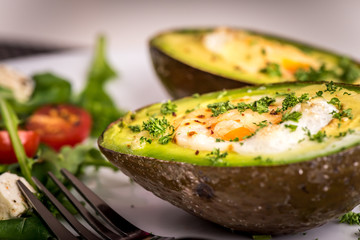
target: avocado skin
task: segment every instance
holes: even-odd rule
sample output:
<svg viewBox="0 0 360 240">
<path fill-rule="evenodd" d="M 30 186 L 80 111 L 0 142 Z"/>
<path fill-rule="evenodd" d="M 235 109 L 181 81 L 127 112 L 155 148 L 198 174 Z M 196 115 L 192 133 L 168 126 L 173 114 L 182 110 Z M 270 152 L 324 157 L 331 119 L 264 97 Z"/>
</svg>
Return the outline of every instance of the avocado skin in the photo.
<svg viewBox="0 0 360 240">
<path fill-rule="evenodd" d="M 278 235 L 304 231 L 324 224 L 329 221 L 354 208 L 360 201 L 360 170 L 360 145 L 356 146 L 332 155 L 320 157 L 307 161 L 297 163 L 271 166 L 231 167 L 202 166 L 185 163 L 160 160 L 153 158 L 120 153 L 101 147 L 103 137 L 99 136 L 98 143 L 100 150 L 113 164 L 143 187 L 157 196 L 190 213 L 228 228 L 241 231 L 253 233 Z"/>
<path fill-rule="evenodd" d="M 243 82 L 226 78 L 207 72 L 197 69 L 181 62 L 171 57 L 156 47 L 150 45 L 150 53 L 154 69 L 158 77 L 170 95 L 176 99 L 188 96 L 197 93 L 201 94 L 224 89 L 232 89 L 251 85 L 250 84 Z"/>
<path fill-rule="evenodd" d="M 213 74 L 196 68 L 182 62 L 173 58 L 155 46 L 154 46 L 152 42 L 156 37 L 169 32 L 174 32 L 191 34 L 195 34 L 212 31 L 215 28 L 206 28 L 202 29 L 175 29 L 159 33 L 149 40 L 149 45 L 150 55 L 152 60 L 153 66 L 158 77 L 170 95 L 175 99 L 185 97 L 197 93 L 201 94 L 226 89 L 232 89 L 246 86 L 263 85 L 255 82 L 251 83 L 242 79 L 234 79 L 223 77 L 217 74 Z M 262 36 L 266 38 L 273 39 L 283 43 L 287 43 L 306 49 L 311 49 L 340 58 L 342 54 L 317 46 L 288 38 L 263 32 L 246 29 L 240 29 L 242 30 Z M 352 60 L 360 67 L 360 60 L 349 58 Z M 285 79 L 284 82 L 288 82 Z"/>
</svg>

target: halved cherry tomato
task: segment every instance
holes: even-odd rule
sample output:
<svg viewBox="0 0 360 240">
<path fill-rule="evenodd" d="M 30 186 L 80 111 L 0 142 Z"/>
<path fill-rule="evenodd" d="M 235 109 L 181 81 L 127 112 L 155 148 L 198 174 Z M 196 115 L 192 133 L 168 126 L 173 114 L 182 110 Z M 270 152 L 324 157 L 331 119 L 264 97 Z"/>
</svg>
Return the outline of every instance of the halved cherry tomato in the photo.
<svg viewBox="0 0 360 240">
<path fill-rule="evenodd" d="M 8 132 L 3 130 L 4 131 L 0 131 L 0 164 L 8 164 L 15 163 L 18 161 L 17 160 Z M 32 131 L 27 131 L 19 130 L 18 133 L 20 139 L 22 144 L 24 147 L 26 154 L 28 157 L 32 157 L 35 155 L 39 145 L 40 139 L 40 137 L 36 132 Z"/>
<path fill-rule="evenodd" d="M 45 144 L 57 150 L 66 145 L 73 146 L 81 142 L 89 136 L 92 122 L 90 114 L 82 108 L 70 105 L 47 105 L 36 110 L 26 123 L 26 127 L 27 129 L 36 131 L 40 136 L 40 141 Z"/>
</svg>

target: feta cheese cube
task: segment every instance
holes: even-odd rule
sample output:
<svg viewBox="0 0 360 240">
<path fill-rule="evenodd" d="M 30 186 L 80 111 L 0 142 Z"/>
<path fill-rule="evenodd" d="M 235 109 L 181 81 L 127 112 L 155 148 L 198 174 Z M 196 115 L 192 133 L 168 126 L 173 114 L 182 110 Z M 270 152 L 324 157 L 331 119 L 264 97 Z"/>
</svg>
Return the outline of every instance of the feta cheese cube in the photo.
<svg viewBox="0 0 360 240">
<path fill-rule="evenodd" d="M 7 172 L 0 175 L 0 220 L 4 220 L 18 217 L 26 211 L 29 207 L 21 192 L 16 183 L 17 180 L 21 180 L 25 185 L 27 187 L 33 192 L 36 192 L 29 183 L 22 177 L 20 177 L 15 174 L 9 173 Z"/>
</svg>

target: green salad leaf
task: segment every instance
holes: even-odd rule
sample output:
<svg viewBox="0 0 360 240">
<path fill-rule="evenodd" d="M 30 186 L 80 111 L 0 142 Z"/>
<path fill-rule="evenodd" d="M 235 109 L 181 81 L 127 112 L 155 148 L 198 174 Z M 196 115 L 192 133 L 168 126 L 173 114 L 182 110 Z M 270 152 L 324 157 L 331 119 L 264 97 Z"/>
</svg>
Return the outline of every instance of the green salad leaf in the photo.
<svg viewBox="0 0 360 240">
<path fill-rule="evenodd" d="M 51 233 L 43 223 L 41 219 L 40 219 L 35 215 L 30 215 L 32 216 L 22 218 L 18 218 L 5 220 L 0 221 L 0 239 L 13 240 L 35 240 L 33 239 L 42 240 L 55 239 Z"/>
<path fill-rule="evenodd" d="M 102 35 L 97 42 L 94 58 L 87 77 L 87 83 L 84 89 L 80 94 L 78 98 L 75 102 L 77 105 L 82 107 L 88 111 L 91 115 L 93 120 L 93 126 L 91 132 L 91 136 L 98 137 L 106 127 L 110 123 L 116 120 L 120 117 L 124 115 L 125 112 L 121 111 L 115 104 L 109 95 L 105 92 L 105 86 L 107 82 L 115 78 L 117 74 L 110 65 L 106 58 L 106 43 L 105 39 Z"/>
<path fill-rule="evenodd" d="M 12 145 L 13 145 L 14 151 L 21 169 L 21 172 L 24 177 L 30 184 L 34 185 L 31 176 L 31 171 L 33 160 L 27 157 L 24 147 L 21 142 L 19 136 L 17 132 L 17 128 L 19 123 L 19 121 L 15 113 L 11 107 L 7 102 L 7 101 L 0 96 L 0 109 L 1 115 L 5 125 L 7 131 L 8 131 Z"/>
</svg>

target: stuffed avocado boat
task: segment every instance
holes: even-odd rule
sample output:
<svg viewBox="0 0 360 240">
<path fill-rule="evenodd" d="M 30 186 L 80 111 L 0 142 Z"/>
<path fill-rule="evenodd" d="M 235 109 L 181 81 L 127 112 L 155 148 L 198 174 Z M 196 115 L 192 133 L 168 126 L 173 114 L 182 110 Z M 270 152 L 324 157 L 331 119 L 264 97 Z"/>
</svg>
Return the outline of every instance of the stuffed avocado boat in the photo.
<svg viewBox="0 0 360 240">
<path fill-rule="evenodd" d="M 222 27 L 209 29 L 181 29 L 161 33 L 153 37 L 149 44 L 151 56 L 156 73 L 170 94 L 176 98 L 188 96 L 194 93 L 201 93 L 236 88 L 248 85 L 254 85 L 294 81 L 331 81 L 358 84 L 360 83 L 360 73 L 359 64 L 350 59 L 330 51 L 318 48 L 302 43 L 276 36 L 263 33 L 231 28 Z"/>
<path fill-rule="evenodd" d="M 155 104 L 130 113 L 108 127 L 98 141 L 100 149 L 109 160 L 139 184 L 159 197 L 193 214 L 231 229 L 254 233 L 281 234 L 303 231 L 320 225 L 350 210 L 360 203 L 360 109 L 358 105 L 360 101 L 360 86 L 321 82 L 323 83 L 285 83 L 244 88 L 201 95 Z"/>
</svg>

